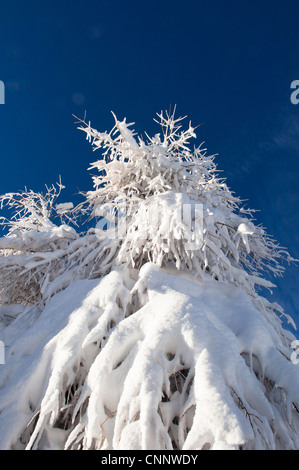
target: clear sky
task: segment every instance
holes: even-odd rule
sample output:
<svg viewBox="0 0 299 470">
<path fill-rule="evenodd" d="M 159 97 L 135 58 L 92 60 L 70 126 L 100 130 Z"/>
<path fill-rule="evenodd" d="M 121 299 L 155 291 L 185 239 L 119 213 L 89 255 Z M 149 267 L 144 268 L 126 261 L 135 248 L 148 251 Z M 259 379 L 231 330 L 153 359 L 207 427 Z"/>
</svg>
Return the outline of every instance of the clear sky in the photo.
<svg viewBox="0 0 299 470">
<path fill-rule="evenodd" d="M 102 131 L 109 130 L 113 126 L 112 109 L 118 118 L 136 122 L 136 131 L 159 132 L 153 121 L 156 112 L 176 104 L 178 115 L 188 115 L 194 125 L 204 123 L 197 131 L 197 144 L 204 140 L 210 153 L 218 153 L 217 162 L 230 188 L 253 208 L 260 210 L 256 217 L 283 246 L 287 246 L 293 256 L 299 258 L 299 227 L 298 214 L 299 192 L 299 106 L 291 103 L 291 82 L 299 79 L 299 0 L 207 0 L 88 0 L 12 1 L 0 4 L 0 78 L 5 84 L 6 105 L 0 105 L 0 152 L 1 158 L 0 193 L 28 188 L 38 191 L 58 180 L 59 174 L 67 187 L 60 202 L 69 201 L 78 190 L 91 190 L 91 179 L 87 168 L 96 158 L 83 134 L 77 131 L 72 114 L 83 117 L 85 110 L 92 125 Z M 283 280 L 278 281 L 275 297 L 295 319 L 299 327 L 299 268 L 290 267 Z"/>
</svg>

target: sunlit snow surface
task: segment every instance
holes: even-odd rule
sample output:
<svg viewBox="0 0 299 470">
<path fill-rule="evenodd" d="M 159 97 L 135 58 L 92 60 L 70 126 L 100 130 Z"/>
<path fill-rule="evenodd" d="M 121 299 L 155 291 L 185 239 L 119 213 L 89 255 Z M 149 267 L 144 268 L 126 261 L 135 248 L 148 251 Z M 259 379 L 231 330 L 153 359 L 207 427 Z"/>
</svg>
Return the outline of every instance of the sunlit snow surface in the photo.
<svg viewBox="0 0 299 470">
<path fill-rule="evenodd" d="M 6 345 L 6 364 L 0 366 L 0 449 L 69 449 L 240 449 L 299 449 L 299 368 L 291 363 L 289 343 L 293 338 L 291 333 L 282 329 L 280 321 L 273 313 L 261 312 L 254 307 L 249 296 L 240 288 L 212 280 L 202 281 L 177 272 L 165 271 L 148 262 L 139 272 L 121 267 L 99 280 L 76 281 L 52 299 L 43 312 L 26 311 L 10 324 L 1 325 L 0 338 Z"/>
</svg>

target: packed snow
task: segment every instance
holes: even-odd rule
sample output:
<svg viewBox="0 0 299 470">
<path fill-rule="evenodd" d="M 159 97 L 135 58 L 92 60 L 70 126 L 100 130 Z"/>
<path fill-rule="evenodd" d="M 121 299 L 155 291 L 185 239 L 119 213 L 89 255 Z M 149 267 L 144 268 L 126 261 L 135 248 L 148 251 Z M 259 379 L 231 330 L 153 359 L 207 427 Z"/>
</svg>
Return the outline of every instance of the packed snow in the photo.
<svg viewBox="0 0 299 470">
<path fill-rule="evenodd" d="M 171 269 L 164 270 L 149 262 L 139 272 L 121 267 L 100 280 L 74 282 L 64 292 L 58 293 L 31 326 L 24 322 L 17 338 L 14 324 L 1 331 L 1 338 L 7 346 L 6 365 L 0 369 L 1 448 L 68 449 L 77 448 L 94 449 L 237 449 L 241 447 L 249 449 L 299 448 L 298 432 L 299 382 L 298 368 L 291 363 L 288 342 L 293 336 L 282 329 L 279 320 L 273 326 L 254 306 L 242 289 L 212 280 L 200 281 Z"/>
</svg>

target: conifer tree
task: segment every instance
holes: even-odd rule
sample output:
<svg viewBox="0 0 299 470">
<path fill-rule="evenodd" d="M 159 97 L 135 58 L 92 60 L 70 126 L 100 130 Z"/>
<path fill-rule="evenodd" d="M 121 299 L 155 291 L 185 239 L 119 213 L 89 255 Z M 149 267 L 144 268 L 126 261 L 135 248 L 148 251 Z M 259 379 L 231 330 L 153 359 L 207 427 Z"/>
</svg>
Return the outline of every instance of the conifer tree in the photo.
<svg viewBox="0 0 299 470">
<path fill-rule="evenodd" d="M 157 116 L 162 131 L 153 137 L 138 138 L 128 123 L 116 120 L 111 132 L 100 133 L 83 120 L 78 125 L 101 156 L 91 167 L 99 173 L 93 177 L 94 189 L 85 194 L 85 200 L 74 209 L 69 205 L 53 205 L 53 188 L 44 198 L 31 192 L 1 196 L 13 207 L 21 207 L 10 224 L 10 231 L 0 242 L 1 295 L 3 307 L 22 302 L 28 305 L 24 312 L 4 330 L 8 347 L 6 368 L 0 370 L 0 408 L 4 427 L 0 434 L 0 448 L 56 449 L 299 449 L 299 371 L 292 358 L 295 336 L 282 325 L 282 317 L 295 326 L 282 307 L 266 299 L 264 291 L 276 287 L 266 276 L 283 276 L 283 261 L 295 261 L 254 220 L 252 210 L 246 209 L 218 175 L 213 156 L 209 156 L 203 146 L 191 149 L 190 140 L 196 136 L 192 124 L 184 131 L 182 118 L 162 112 Z M 94 227 L 82 233 L 72 224 L 80 215 L 94 220 Z M 55 225 L 46 209 L 48 202 L 63 219 Z M 107 230 L 103 230 L 103 221 L 107 221 Z"/>
</svg>

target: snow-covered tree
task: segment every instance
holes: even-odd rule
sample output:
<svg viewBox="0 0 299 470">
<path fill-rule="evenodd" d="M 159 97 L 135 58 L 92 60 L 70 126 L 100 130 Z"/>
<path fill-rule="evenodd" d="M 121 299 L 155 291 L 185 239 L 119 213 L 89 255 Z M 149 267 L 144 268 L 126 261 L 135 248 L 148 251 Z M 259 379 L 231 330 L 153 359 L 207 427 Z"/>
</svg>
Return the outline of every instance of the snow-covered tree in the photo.
<svg viewBox="0 0 299 470">
<path fill-rule="evenodd" d="M 159 113 L 161 132 L 153 137 L 138 138 L 125 121 L 116 120 L 111 132 L 100 133 L 83 120 L 78 125 L 101 156 L 92 166 L 99 173 L 93 177 L 94 189 L 86 193 L 85 201 L 74 209 L 64 204 L 55 206 L 55 211 L 64 218 L 59 225 L 53 225 L 48 207 L 54 208 L 54 188 L 50 189 L 45 197 L 31 192 L 1 196 L 1 201 L 18 210 L 7 235 L 0 240 L 0 256 L 2 309 L 16 303 L 31 305 L 2 331 L 5 344 L 9 345 L 6 365 L 0 371 L 0 406 L 3 429 L 0 433 L 0 448 L 64 449 L 299 449 L 299 369 L 291 360 L 294 335 L 283 327 L 282 316 L 295 326 L 281 306 L 266 299 L 262 290 L 275 287 L 264 275 L 282 276 L 284 269 L 280 262 L 293 260 L 253 219 L 253 211 L 246 209 L 218 175 L 213 156 L 208 156 L 203 146 L 191 150 L 190 139 L 196 136 L 191 124 L 183 131 L 182 121 L 169 114 Z M 94 219 L 94 228 L 79 234 L 71 223 L 80 214 Z M 108 221 L 108 230 L 103 230 L 97 220 Z"/>
<path fill-rule="evenodd" d="M 0 239 L 0 292 L 2 303 L 9 305 L 18 304 L 44 306 L 54 294 L 67 287 L 73 280 L 98 277 L 108 270 L 107 262 L 109 258 L 104 247 L 105 243 L 92 229 L 85 233 L 78 234 L 75 229 L 77 225 L 72 203 L 55 203 L 64 187 L 58 182 L 58 189 L 54 186 L 47 188 L 46 194 L 24 191 L 20 193 L 10 193 L 0 196 L 1 207 L 6 209 L 11 215 L 10 219 L 2 217 L 0 223 L 8 229 L 8 234 Z"/>
<path fill-rule="evenodd" d="M 0 290 L 3 304 L 22 304 L 31 305 L 41 300 L 45 287 L 49 280 L 58 278 L 60 269 L 64 269 L 64 261 L 65 251 L 69 243 L 76 238 L 76 233 L 72 228 L 64 224 L 60 226 L 55 225 L 51 219 L 55 212 L 55 203 L 63 187 L 60 182 L 57 189 L 54 185 L 47 190 L 45 195 L 26 190 L 20 193 L 10 193 L 0 196 L 1 208 L 6 207 L 10 214 L 10 219 L 1 217 L 1 224 L 8 228 L 8 235 L 0 239 L 0 267 L 1 271 Z M 56 211 L 59 212 L 59 206 Z M 64 212 L 61 207 L 60 211 Z"/>
</svg>

